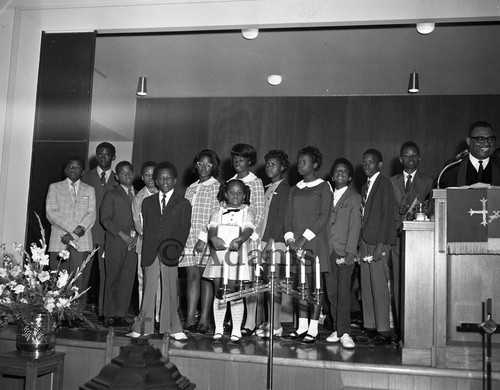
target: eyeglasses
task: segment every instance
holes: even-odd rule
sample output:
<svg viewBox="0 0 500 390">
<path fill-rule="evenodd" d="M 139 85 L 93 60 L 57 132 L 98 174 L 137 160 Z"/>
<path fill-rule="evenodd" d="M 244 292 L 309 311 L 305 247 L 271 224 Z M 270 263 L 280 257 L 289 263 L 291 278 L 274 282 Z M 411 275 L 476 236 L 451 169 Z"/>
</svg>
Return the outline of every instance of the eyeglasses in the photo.
<svg viewBox="0 0 500 390">
<path fill-rule="evenodd" d="M 197 167 L 201 168 L 203 167 L 212 168 L 213 164 L 211 163 L 207 163 L 199 161 L 199 162 L 196 163 Z"/>
<path fill-rule="evenodd" d="M 494 143 L 496 140 L 496 136 L 485 137 L 479 136 L 477 137 L 469 137 L 470 139 L 474 139 L 477 143 L 481 144 L 485 144 L 486 142 L 490 143 Z"/>
</svg>

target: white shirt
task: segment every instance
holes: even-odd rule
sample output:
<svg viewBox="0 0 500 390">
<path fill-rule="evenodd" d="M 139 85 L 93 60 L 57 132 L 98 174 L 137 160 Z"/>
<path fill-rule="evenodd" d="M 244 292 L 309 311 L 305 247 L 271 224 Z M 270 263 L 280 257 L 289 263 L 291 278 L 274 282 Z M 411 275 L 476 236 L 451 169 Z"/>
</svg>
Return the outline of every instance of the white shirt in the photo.
<svg viewBox="0 0 500 390">
<path fill-rule="evenodd" d="M 380 173 L 380 171 L 376 173 L 371 177 L 369 178 L 370 184 L 368 188 L 368 190 L 366 198 L 368 199 L 370 193 L 377 178 Z"/>
<path fill-rule="evenodd" d="M 75 182 L 74 181 L 74 186 L 72 185 L 73 183 L 69 178 L 66 178 L 66 182 L 68 183 L 68 187 L 71 193 L 73 186 L 75 190 L 76 195 L 77 193 L 78 195 L 78 191 L 80 183 L 80 179 Z"/>
<path fill-rule="evenodd" d="M 334 208 L 342 196 L 348 188 L 348 186 L 346 186 L 339 189 L 335 189 L 334 192 L 334 203 L 333 201 Z"/>
<path fill-rule="evenodd" d="M 103 171 L 98 165 L 97 170 L 97 172 L 99 176 L 100 179 L 102 172 L 105 172 L 106 182 L 107 183 L 111 175 L 112 171 L 112 169 L 108 169 L 107 171 Z"/>
<path fill-rule="evenodd" d="M 165 207 L 166 207 L 172 195 L 174 190 L 172 189 L 166 193 L 165 203 Z M 160 209 L 163 213 L 163 210 L 161 210 L 162 205 L 162 201 L 164 193 L 162 191 L 158 191 L 158 196 L 160 205 Z"/>
<path fill-rule="evenodd" d="M 477 171 L 479 171 L 479 161 L 481 161 L 470 154 L 469 155 L 469 159 L 472 164 L 476 170 Z M 481 160 L 483 163 L 483 169 L 485 169 L 489 162 L 490 157 Z"/>
</svg>

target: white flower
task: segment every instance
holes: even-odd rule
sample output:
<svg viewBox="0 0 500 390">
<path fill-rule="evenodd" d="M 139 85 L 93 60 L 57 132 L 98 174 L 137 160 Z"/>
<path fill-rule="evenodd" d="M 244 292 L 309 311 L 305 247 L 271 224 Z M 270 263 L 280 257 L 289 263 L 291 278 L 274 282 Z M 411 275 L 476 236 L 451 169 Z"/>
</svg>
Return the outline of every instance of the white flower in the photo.
<svg viewBox="0 0 500 390">
<path fill-rule="evenodd" d="M 0 296 L 2 294 L 5 288 L 5 285 L 4 284 L 0 284 Z"/>
<path fill-rule="evenodd" d="M 55 307 L 55 302 L 54 298 L 48 298 L 45 300 L 45 304 L 44 306 L 46 310 L 50 313 L 52 313 L 52 312 Z"/>
<path fill-rule="evenodd" d="M 49 257 L 50 256 L 45 253 L 45 248 L 42 248 L 38 247 L 34 244 L 32 244 L 31 247 L 32 257 L 33 261 L 38 262 L 40 265 L 45 266 L 49 264 Z"/>
<path fill-rule="evenodd" d="M 64 249 L 60 251 L 58 255 L 62 260 L 68 260 L 70 256 L 70 252 L 66 249 Z"/>
<path fill-rule="evenodd" d="M 12 245 L 13 250 L 19 253 L 22 253 L 23 251 L 23 245 L 21 243 L 17 242 L 13 242 Z"/>
<path fill-rule="evenodd" d="M 59 274 L 59 276 L 57 282 L 57 287 L 60 288 L 61 288 L 67 285 L 69 276 L 67 270 L 62 270 Z"/>
<path fill-rule="evenodd" d="M 7 270 L 4 268 L 0 268 L 0 277 L 5 278 L 9 277 L 8 276 Z"/>
<path fill-rule="evenodd" d="M 11 268 L 10 272 L 11 276 L 16 277 L 23 272 L 22 271 L 22 270 L 20 266 L 16 266 L 12 268 Z"/>
<path fill-rule="evenodd" d="M 4 298 L 0 301 L 0 303 L 7 305 L 9 305 L 13 302 L 12 301 L 10 297 L 6 297 Z"/>
<path fill-rule="evenodd" d="M 43 283 L 48 280 L 50 279 L 50 273 L 47 271 L 43 271 L 38 275 L 38 279 Z"/>
<path fill-rule="evenodd" d="M 19 294 L 23 292 L 24 292 L 25 288 L 25 286 L 21 284 L 20 284 L 16 286 L 13 291 L 15 292 L 13 293 Z"/>
<path fill-rule="evenodd" d="M 62 298 L 58 298 L 57 304 L 55 305 L 59 308 L 62 308 L 69 307 L 71 301 L 69 300 L 71 299 Z"/>
<path fill-rule="evenodd" d="M 345 262 L 345 258 L 343 257 L 341 258 L 336 259 L 336 264 L 339 265 L 344 264 Z"/>
<path fill-rule="evenodd" d="M 19 300 L 21 301 L 20 302 L 24 304 L 28 304 L 28 303 L 27 299 L 23 298 Z"/>
</svg>

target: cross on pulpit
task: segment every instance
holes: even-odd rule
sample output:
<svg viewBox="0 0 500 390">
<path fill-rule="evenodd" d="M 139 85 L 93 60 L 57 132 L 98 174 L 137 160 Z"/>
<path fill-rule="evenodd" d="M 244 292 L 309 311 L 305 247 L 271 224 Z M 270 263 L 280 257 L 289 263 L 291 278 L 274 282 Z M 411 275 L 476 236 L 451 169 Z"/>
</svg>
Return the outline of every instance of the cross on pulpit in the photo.
<svg viewBox="0 0 500 390">
<path fill-rule="evenodd" d="M 457 332 L 476 332 L 482 334 L 483 354 L 483 376 L 483 388 L 491 390 L 491 345 L 492 343 L 491 338 L 493 333 L 500 333 L 500 329 L 492 318 L 492 301 L 490 297 L 484 302 L 482 303 L 483 317 L 483 323 L 461 323 L 457 328 Z"/>
<path fill-rule="evenodd" d="M 482 214 L 482 217 L 483 219 L 481 223 L 484 227 L 485 226 L 488 224 L 487 220 L 486 216 L 487 218 L 488 211 L 486 207 L 487 199 L 483 198 L 479 200 L 482 202 L 483 208 L 482 210 L 474 210 L 470 209 L 469 212 L 470 216 L 474 215 L 475 214 Z"/>
</svg>

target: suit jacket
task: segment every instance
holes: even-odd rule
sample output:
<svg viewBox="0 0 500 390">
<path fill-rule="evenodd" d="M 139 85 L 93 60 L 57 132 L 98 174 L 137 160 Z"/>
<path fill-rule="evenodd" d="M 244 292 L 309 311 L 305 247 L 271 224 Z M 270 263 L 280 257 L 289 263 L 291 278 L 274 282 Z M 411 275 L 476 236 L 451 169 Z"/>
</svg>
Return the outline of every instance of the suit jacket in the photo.
<svg viewBox="0 0 500 390">
<path fill-rule="evenodd" d="M 170 261 L 179 260 L 185 245 L 190 230 L 191 222 L 191 205 L 188 200 L 174 192 L 168 202 L 162 216 L 160 202 L 158 194 L 145 198 L 142 204 L 143 228 L 143 240 L 141 264 L 143 267 L 153 264 L 158 254 L 158 249 L 161 243 L 167 240 L 172 243 L 169 251 Z"/>
<path fill-rule="evenodd" d="M 91 170 L 84 173 L 81 179 L 81 181 L 90 185 L 95 188 L 96 206 L 96 222 L 92 228 L 92 237 L 94 244 L 104 244 L 105 234 L 104 228 L 100 222 L 100 207 L 105 193 L 109 190 L 118 186 L 119 184 L 116 179 L 113 171 L 110 176 L 110 177 L 105 186 L 101 185 L 100 177 L 97 171 L 97 168 Z"/>
<path fill-rule="evenodd" d="M 394 226 L 394 192 L 391 180 L 380 173 L 374 183 L 367 200 L 362 221 L 361 237 L 369 244 L 374 245 L 381 243 L 388 245 L 394 245 L 396 237 L 396 230 Z M 363 194 L 367 185 L 366 182 L 362 188 Z"/>
<path fill-rule="evenodd" d="M 423 202 L 428 199 L 428 197 L 432 190 L 434 181 L 432 177 L 424 174 L 417 171 L 416 175 L 412 175 L 412 182 L 409 194 L 410 195 L 406 196 L 404 178 L 404 174 L 401 173 L 391 177 L 391 181 L 394 189 L 394 196 L 395 200 L 394 207 L 394 211 L 396 227 L 398 229 L 404 220 L 405 216 L 400 214 L 399 211 L 400 205 L 403 204 L 410 206 L 416 198 L 418 202 Z"/>
<path fill-rule="evenodd" d="M 329 223 L 329 242 L 330 254 L 334 250 L 338 255 L 345 256 L 346 252 L 356 254 L 359 241 L 359 235 L 361 227 L 361 217 L 360 213 L 361 201 L 361 196 L 349 188 L 348 188 L 341 197 L 337 203 L 333 208 Z"/>
<path fill-rule="evenodd" d="M 51 225 L 51 231 L 49 245 L 49 251 L 56 252 L 66 249 L 66 245 L 61 242 L 61 236 L 70 233 L 81 252 L 91 250 L 93 246 L 91 229 L 95 222 L 96 216 L 96 201 L 94 188 L 80 181 L 75 201 L 73 201 L 70 190 L 68 180 L 50 184 L 46 200 L 46 216 Z M 85 227 L 85 233 L 81 238 L 72 233 L 78 225 Z"/>
<path fill-rule="evenodd" d="M 119 185 L 105 193 L 100 208 L 100 221 L 105 230 L 105 249 L 107 254 L 112 252 L 116 249 L 126 247 L 126 245 L 120 237 L 118 233 L 121 231 L 128 234 L 135 229 L 132 214 L 131 203 L 132 203 L 127 193 L 123 187 Z"/>
<path fill-rule="evenodd" d="M 467 166 L 469 162 L 469 158 L 464 158 L 461 163 L 451 167 L 442 174 L 440 184 L 440 188 L 444 188 L 456 186 L 463 186 L 467 185 L 466 180 Z M 494 159 L 490 157 L 489 164 L 491 164 L 492 174 L 492 185 L 499 186 L 500 184 L 500 167 Z"/>
<path fill-rule="evenodd" d="M 138 235 L 136 246 L 136 253 L 141 255 L 142 251 L 142 239 L 143 231 L 142 208 L 142 204 L 145 198 L 151 196 L 147 188 L 148 187 L 143 187 L 135 196 L 132 202 L 132 212 L 135 229 Z"/>
<path fill-rule="evenodd" d="M 269 209 L 266 226 L 261 241 L 268 242 L 271 237 L 277 242 L 284 242 L 284 217 L 288 203 L 288 197 L 290 189 L 289 183 L 284 179 L 275 190 L 272 199 Z"/>
</svg>

